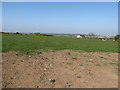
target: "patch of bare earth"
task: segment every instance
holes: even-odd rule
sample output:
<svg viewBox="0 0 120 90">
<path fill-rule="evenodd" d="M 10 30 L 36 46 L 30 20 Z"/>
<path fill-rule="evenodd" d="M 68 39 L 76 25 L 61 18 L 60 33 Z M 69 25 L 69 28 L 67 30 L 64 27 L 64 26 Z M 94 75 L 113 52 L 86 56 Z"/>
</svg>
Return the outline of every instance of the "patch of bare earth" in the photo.
<svg viewBox="0 0 120 90">
<path fill-rule="evenodd" d="M 3 82 L 3 88 L 117 88 L 118 86 L 118 55 L 117 53 L 89 52 L 91 53 L 86 52 L 69 50 L 61 50 L 59 51 L 55 51 L 41 52 L 37 54 L 33 55 L 25 55 L 15 52 L 10 52 L 4 53 L 2 54 L 3 64 L 3 76 L 2 74 Z"/>
</svg>

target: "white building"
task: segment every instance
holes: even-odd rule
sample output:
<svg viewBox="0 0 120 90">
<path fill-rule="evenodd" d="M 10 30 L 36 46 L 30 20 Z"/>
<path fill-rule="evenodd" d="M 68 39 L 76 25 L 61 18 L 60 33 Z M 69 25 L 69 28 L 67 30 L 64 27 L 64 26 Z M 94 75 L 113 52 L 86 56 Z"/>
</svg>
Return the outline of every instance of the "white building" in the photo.
<svg viewBox="0 0 120 90">
<path fill-rule="evenodd" d="M 75 36 L 78 38 L 82 38 L 82 36 L 80 35 Z"/>
</svg>

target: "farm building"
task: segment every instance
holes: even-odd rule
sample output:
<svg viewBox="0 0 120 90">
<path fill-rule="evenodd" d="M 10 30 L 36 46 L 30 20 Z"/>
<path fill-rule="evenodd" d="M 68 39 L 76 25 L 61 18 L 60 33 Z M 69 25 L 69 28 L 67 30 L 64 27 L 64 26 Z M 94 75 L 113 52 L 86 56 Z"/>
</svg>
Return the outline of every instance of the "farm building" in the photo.
<svg viewBox="0 0 120 90">
<path fill-rule="evenodd" d="M 84 38 L 80 35 L 75 36 L 78 38 Z"/>
</svg>

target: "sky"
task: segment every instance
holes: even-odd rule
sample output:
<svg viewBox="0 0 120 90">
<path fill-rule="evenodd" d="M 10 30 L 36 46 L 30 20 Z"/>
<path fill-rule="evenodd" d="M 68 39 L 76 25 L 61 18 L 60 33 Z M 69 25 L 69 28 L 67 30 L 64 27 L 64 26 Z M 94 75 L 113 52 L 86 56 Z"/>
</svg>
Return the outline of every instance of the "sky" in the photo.
<svg viewBox="0 0 120 90">
<path fill-rule="evenodd" d="M 0 33 L 2 30 L 2 3 L 0 1 Z"/>
<path fill-rule="evenodd" d="M 3 2 L 119 2 L 119 0 L 0 0 Z"/>
<path fill-rule="evenodd" d="M 95 34 L 102 35 L 107 35 L 112 36 L 117 34 L 118 32 L 118 3 L 116 2 L 3 2 L 2 5 L 2 31 L 9 32 L 22 32 L 28 33 L 33 32 L 33 33 L 37 32 L 42 33 L 72 33 L 89 34 L 87 33 L 94 32 Z"/>
</svg>

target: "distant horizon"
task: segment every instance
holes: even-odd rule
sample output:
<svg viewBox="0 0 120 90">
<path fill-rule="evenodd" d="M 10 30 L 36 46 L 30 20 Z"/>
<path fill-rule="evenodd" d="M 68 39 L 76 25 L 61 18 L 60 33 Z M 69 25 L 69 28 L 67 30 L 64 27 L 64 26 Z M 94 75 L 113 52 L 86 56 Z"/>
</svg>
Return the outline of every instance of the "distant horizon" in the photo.
<svg viewBox="0 0 120 90">
<path fill-rule="evenodd" d="M 5 32 L 15 32 L 30 33 L 34 33 L 38 32 L 43 33 L 69 33 L 74 34 L 78 33 L 83 34 L 87 34 L 92 32 L 98 35 L 113 36 L 117 35 L 118 33 L 118 2 L 37 2 L 3 2 L 2 5 L 2 13 L 3 19 L 2 24 L 2 31 Z"/>
<path fill-rule="evenodd" d="M 93 32 L 90 32 L 90 33 L 41 33 L 41 32 L 19 32 L 19 33 L 26 33 L 27 34 L 27 33 L 41 33 L 41 34 L 81 34 L 81 35 L 89 35 L 90 33 L 94 33 L 95 35 L 97 35 L 97 36 L 111 36 L 112 37 L 112 36 L 115 36 L 118 35 L 117 33 L 116 35 L 100 35 L 100 34 L 97 34 Z M 17 32 L 6 32 L 6 31 L 2 31 L 2 32 L 6 32 L 6 33 L 17 33 Z M 120 35 L 120 34 L 119 35 Z"/>
</svg>

